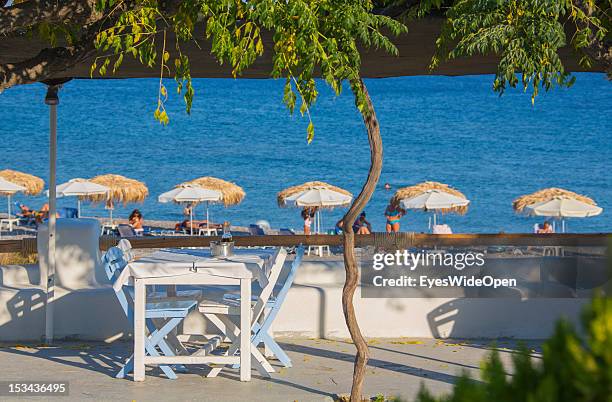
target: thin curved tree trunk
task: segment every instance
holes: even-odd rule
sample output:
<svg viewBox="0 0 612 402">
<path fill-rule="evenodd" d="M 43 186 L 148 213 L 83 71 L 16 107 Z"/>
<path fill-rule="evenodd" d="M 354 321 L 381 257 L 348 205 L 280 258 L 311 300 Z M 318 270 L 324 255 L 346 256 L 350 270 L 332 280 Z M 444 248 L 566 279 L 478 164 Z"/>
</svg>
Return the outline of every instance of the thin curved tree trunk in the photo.
<svg viewBox="0 0 612 402">
<path fill-rule="evenodd" d="M 359 279 L 359 272 L 355 255 L 355 241 L 352 226 L 358 215 L 366 206 L 374 192 L 382 171 L 382 141 L 378 121 L 368 92 L 364 83 L 361 79 L 357 84 L 361 86 L 365 96 L 368 110 L 362 113 L 363 119 L 367 129 L 369 143 L 371 155 L 371 163 L 367 179 L 361 191 L 343 218 L 344 248 L 344 260 L 346 276 L 342 294 L 342 305 L 346 323 L 357 350 L 354 366 L 353 380 L 350 401 L 355 402 L 361 401 L 366 366 L 369 354 L 368 346 L 360 330 L 356 317 L 353 300 Z"/>
</svg>

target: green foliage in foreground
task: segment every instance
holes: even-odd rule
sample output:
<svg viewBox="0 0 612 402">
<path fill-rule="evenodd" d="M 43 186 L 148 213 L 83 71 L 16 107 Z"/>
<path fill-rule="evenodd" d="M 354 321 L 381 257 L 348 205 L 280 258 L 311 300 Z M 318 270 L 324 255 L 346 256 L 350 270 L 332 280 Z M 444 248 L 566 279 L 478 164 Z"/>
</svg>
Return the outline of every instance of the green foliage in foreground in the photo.
<svg viewBox="0 0 612 402">
<path fill-rule="evenodd" d="M 459 379 L 450 395 L 435 398 L 424 387 L 420 392 L 416 402 L 583 402 L 612 402 L 612 297 L 596 297 L 583 313 L 583 334 L 578 332 L 567 322 L 562 320 L 558 323 L 553 336 L 544 343 L 541 362 L 531 358 L 527 349 L 523 348 L 513 356 L 513 366 L 510 374 L 506 374 L 498 353 L 494 351 L 483 364 L 482 382 L 474 381 L 466 373 Z"/>
<path fill-rule="evenodd" d="M 437 54 L 433 57 L 432 67 L 437 66 L 443 60 L 476 55 L 496 54 L 500 57 L 493 86 L 495 91 L 503 93 L 507 86 L 514 87 L 521 85 L 526 92 L 531 87 L 533 102 L 540 88 L 547 90 L 554 86 L 571 86 L 575 79 L 566 71 L 559 55 L 559 50 L 568 43 L 580 54 L 579 63 L 584 67 L 590 67 L 593 61 L 584 50 L 594 43 L 610 40 L 610 11 L 612 7 L 612 1 L 608 0 L 458 0 L 453 2 L 446 12 L 446 20 L 440 37 L 437 41 Z M 440 0 L 427 0 L 423 2 L 433 7 L 441 5 Z M 570 37 L 566 31 L 575 31 Z"/>
</svg>

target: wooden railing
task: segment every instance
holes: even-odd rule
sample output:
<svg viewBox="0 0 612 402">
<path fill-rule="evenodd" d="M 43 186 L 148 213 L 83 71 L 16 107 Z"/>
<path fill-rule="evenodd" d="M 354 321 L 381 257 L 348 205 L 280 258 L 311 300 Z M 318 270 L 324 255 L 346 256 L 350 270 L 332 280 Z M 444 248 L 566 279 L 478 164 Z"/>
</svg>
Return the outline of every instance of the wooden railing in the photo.
<svg viewBox="0 0 612 402">
<path fill-rule="evenodd" d="M 442 235 L 420 234 L 404 232 L 395 234 L 377 233 L 367 235 L 355 235 L 356 246 L 379 246 L 387 248 L 427 247 L 432 246 L 461 247 L 486 246 L 543 246 L 606 247 L 612 242 L 612 233 L 584 234 L 549 234 L 545 235 L 525 234 L 462 234 Z M 267 235 L 263 236 L 234 236 L 235 246 L 277 246 L 320 245 L 341 246 L 343 242 L 342 235 Z M 181 247 L 207 247 L 212 240 L 220 240 L 220 237 L 176 236 L 161 237 L 137 237 L 129 239 L 135 249 Z M 0 253 L 21 253 L 25 255 L 36 253 L 36 238 L 24 238 L 13 240 L 0 240 Z M 111 236 L 102 236 L 100 240 L 100 249 L 105 250 L 118 243 L 119 238 Z"/>
</svg>

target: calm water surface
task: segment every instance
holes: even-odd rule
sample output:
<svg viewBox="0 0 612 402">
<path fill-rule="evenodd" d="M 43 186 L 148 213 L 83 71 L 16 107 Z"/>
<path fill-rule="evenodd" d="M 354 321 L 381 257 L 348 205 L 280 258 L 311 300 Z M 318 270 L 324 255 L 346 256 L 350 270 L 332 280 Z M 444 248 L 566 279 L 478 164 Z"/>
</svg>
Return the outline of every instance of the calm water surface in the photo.
<svg viewBox="0 0 612 402">
<path fill-rule="evenodd" d="M 218 206 L 212 208 L 212 219 L 246 225 L 265 218 L 275 227 L 301 227 L 299 210 L 277 208 L 275 197 L 280 189 L 309 180 L 323 180 L 357 193 L 366 176 L 369 163 L 368 137 L 348 91 L 338 98 L 321 85 L 321 95 L 313 111 L 316 133 L 314 143 L 306 144 L 306 119 L 290 115 L 282 103 L 282 81 L 266 80 L 196 79 L 196 98 L 191 116 L 185 115 L 180 97 L 172 96 L 168 103 L 171 123 L 165 128 L 152 119 L 158 88 L 156 80 L 139 80 L 73 81 L 63 87 L 59 110 L 58 181 L 113 172 L 146 182 L 151 195 L 143 205 L 130 205 L 116 209 L 116 216 L 126 216 L 135 206 L 142 210 L 146 218 L 177 220 L 182 217 L 179 206 L 157 203 L 157 196 L 180 182 L 209 174 L 236 182 L 248 193 L 242 205 L 226 209 Z M 605 211 L 598 217 L 568 222 L 572 232 L 609 232 L 612 228 L 612 177 L 609 172 L 612 159 L 612 87 L 602 74 L 579 74 L 574 88 L 554 91 L 539 97 L 533 107 L 528 94 L 513 90 L 500 98 L 491 91 L 492 76 L 444 77 L 410 77 L 367 81 L 381 125 L 385 154 L 381 185 L 366 210 L 376 230 L 384 230 L 383 210 L 392 193 L 382 188 L 386 181 L 396 188 L 429 179 L 452 184 L 472 200 L 468 215 L 444 217 L 456 232 L 529 232 L 535 220 L 514 215 L 510 204 L 516 196 L 554 185 L 592 196 Z M 0 94 L 0 167 L 29 172 L 48 180 L 48 111 L 43 102 L 45 88 L 39 84 L 14 88 Z M 402 220 L 403 230 L 426 231 L 428 215 L 414 211 Z M 325 213 L 324 224 L 330 228 L 341 215 L 341 209 Z M 86 205 L 83 212 L 89 215 L 105 215 L 104 208 Z M 44 198 L 18 197 L 32 207 L 41 207 Z M 59 206 L 73 206 L 74 199 L 62 199 Z"/>
</svg>

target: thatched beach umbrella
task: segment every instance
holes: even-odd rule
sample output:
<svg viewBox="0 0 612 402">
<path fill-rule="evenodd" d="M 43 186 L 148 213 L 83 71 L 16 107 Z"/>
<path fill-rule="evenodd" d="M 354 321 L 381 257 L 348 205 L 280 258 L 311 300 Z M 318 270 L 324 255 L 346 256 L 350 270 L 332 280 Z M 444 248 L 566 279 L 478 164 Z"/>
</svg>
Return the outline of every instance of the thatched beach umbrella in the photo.
<svg viewBox="0 0 612 402">
<path fill-rule="evenodd" d="M 517 198 L 513 202 L 513 208 L 518 213 L 523 213 L 529 216 L 544 216 L 556 218 L 562 220 L 562 231 L 565 232 L 565 218 L 572 217 L 578 217 L 582 218 L 599 215 L 604 209 L 598 207 L 595 201 L 589 197 L 567 190 L 559 188 L 547 188 Z"/>
<path fill-rule="evenodd" d="M 227 207 L 239 204 L 245 198 L 246 194 L 243 188 L 234 183 L 219 178 L 208 176 L 204 176 L 199 178 L 179 184 L 177 187 L 181 187 L 195 185 L 200 187 L 206 190 L 210 190 L 220 192 L 222 196 L 220 202 L 223 203 L 224 207 Z M 209 207 L 210 201 L 206 201 L 206 221 L 209 222 Z"/>
<path fill-rule="evenodd" d="M 244 198 L 246 194 L 242 187 L 239 186 L 234 183 L 221 179 L 209 176 L 205 176 L 186 182 L 180 184 L 179 186 L 183 186 L 193 184 L 205 189 L 222 192 L 222 201 L 225 207 L 239 204 Z"/>
<path fill-rule="evenodd" d="M 13 183 L 1 178 L 0 179 L 0 195 L 4 195 L 7 196 L 8 202 L 7 201 L 8 207 L 7 211 L 9 222 L 9 231 L 12 231 L 11 210 L 11 196 L 17 192 L 22 192 L 26 190 L 26 188 Z M 0 224 L 0 234 L 2 228 Z"/>
<path fill-rule="evenodd" d="M 29 174 L 7 169 L 0 171 L 0 177 L 8 181 L 17 185 L 25 188 L 24 193 L 30 195 L 39 195 L 42 191 L 44 187 L 44 181 L 40 178 Z"/>
<path fill-rule="evenodd" d="M 290 206 L 299 207 L 315 207 L 319 209 L 324 208 L 331 209 L 335 207 L 346 206 L 350 204 L 353 196 L 350 192 L 339 187 L 320 181 L 313 181 L 294 186 L 283 190 L 277 194 L 277 202 L 280 207 L 286 207 Z M 317 210 L 315 222 L 315 234 L 320 231 L 321 222 L 320 211 Z"/>
<path fill-rule="evenodd" d="M 119 175 L 112 174 L 98 175 L 88 181 L 110 188 L 108 192 L 103 194 L 94 194 L 84 197 L 94 202 L 106 202 L 110 212 L 110 219 L 112 223 L 112 214 L 114 207 L 114 203 L 121 203 L 125 205 L 129 203 L 143 202 L 149 193 L 146 185 L 139 181 Z"/>
<path fill-rule="evenodd" d="M 437 213 L 445 214 L 452 213 L 463 215 L 467 212 L 470 201 L 466 198 L 464 194 L 446 184 L 432 181 L 427 181 L 414 185 L 398 189 L 391 199 L 391 203 L 397 205 L 401 205 L 405 208 L 410 209 L 419 209 L 425 211 L 433 211 L 434 215 L 434 226 L 436 222 Z"/>
</svg>

